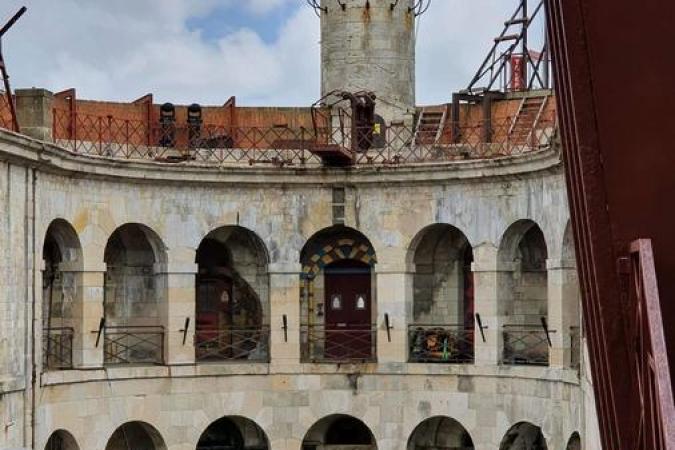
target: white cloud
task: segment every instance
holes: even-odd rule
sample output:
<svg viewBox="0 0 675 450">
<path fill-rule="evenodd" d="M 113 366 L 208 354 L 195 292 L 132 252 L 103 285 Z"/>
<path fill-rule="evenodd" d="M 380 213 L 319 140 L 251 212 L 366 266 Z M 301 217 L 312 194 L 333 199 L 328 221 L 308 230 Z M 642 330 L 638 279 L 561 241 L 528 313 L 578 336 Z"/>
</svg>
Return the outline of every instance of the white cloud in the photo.
<svg viewBox="0 0 675 450">
<path fill-rule="evenodd" d="M 128 101 L 150 92 L 156 93 L 157 101 L 194 102 L 219 105 L 231 95 L 236 95 L 241 105 L 308 105 L 320 96 L 319 22 L 304 0 L 4 0 L 0 8 L 0 17 L 7 17 L 27 2 L 29 11 L 5 38 L 5 51 L 14 87 L 39 86 L 54 90 L 76 87 L 81 98 L 111 99 Z M 417 46 L 417 94 L 419 104 L 448 102 L 452 91 L 464 87 L 488 50 L 493 37 L 500 33 L 503 22 L 515 5 L 504 0 L 434 0 L 428 13 L 422 17 Z M 276 9 L 290 6 L 291 14 L 280 26 L 276 41 L 266 42 L 255 30 L 224 24 L 222 30 L 230 30 L 215 42 L 205 39 L 199 31 L 190 30 L 187 25 L 189 19 L 205 17 L 218 9 L 244 7 L 252 14 L 263 17 Z"/>
</svg>

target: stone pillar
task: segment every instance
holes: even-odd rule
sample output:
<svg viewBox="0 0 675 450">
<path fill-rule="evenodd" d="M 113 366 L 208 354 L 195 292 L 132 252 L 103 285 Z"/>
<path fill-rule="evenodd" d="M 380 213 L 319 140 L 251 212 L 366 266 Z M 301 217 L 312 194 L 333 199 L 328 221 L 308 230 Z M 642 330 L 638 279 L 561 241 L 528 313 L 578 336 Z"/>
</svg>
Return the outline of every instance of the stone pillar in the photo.
<svg viewBox="0 0 675 450">
<path fill-rule="evenodd" d="M 15 92 L 17 117 L 21 133 L 40 140 L 52 141 L 53 119 L 53 94 L 49 90 L 32 88 L 33 89 L 17 89 Z"/>
<path fill-rule="evenodd" d="M 376 307 L 377 315 L 375 321 L 377 328 L 377 362 L 382 363 L 402 363 L 407 362 L 408 356 L 407 327 L 407 304 L 413 305 L 413 276 L 402 267 L 388 266 L 384 264 L 376 265 L 376 295 L 373 299 L 373 307 Z M 386 316 L 388 314 L 390 329 L 388 334 L 386 326 Z"/>
<path fill-rule="evenodd" d="M 270 306 L 270 359 L 272 372 L 298 373 L 300 369 L 300 278 L 301 266 L 296 262 L 277 262 L 269 265 L 270 296 L 269 300 Z M 283 330 L 284 315 L 286 319 L 287 329 Z"/>
<path fill-rule="evenodd" d="M 474 278 L 474 305 L 475 313 L 480 315 L 484 329 L 485 343 L 483 341 L 478 322 L 475 326 L 475 365 L 498 365 L 501 359 L 503 341 L 502 330 L 504 319 L 499 303 L 498 292 L 501 275 L 498 268 L 498 249 L 490 244 L 483 244 L 473 249 L 475 261 L 471 264 Z"/>
<path fill-rule="evenodd" d="M 164 358 L 167 365 L 195 363 L 194 338 L 196 302 L 196 275 L 199 267 L 194 263 L 170 263 L 165 274 L 166 280 L 166 306 L 164 324 L 165 330 L 165 353 Z M 186 332 L 185 330 L 186 319 L 190 321 Z"/>
<path fill-rule="evenodd" d="M 81 335 L 74 339 L 82 344 L 73 350 L 80 354 L 74 356 L 74 360 L 79 362 L 78 366 L 84 368 L 94 368 L 103 366 L 104 333 L 101 332 L 98 347 L 96 343 L 100 321 L 104 316 L 104 292 L 105 264 L 95 266 L 88 266 L 81 274 L 82 291 L 81 296 L 81 310 L 77 313 L 81 317 L 80 326 L 76 331 Z"/>
<path fill-rule="evenodd" d="M 574 261 L 570 261 L 554 259 L 547 259 L 548 281 L 548 320 L 549 328 L 556 331 L 550 334 L 552 345 L 550 352 L 550 367 L 571 367 L 571 327 L 579 325 L 579 294 L 576 269 Z"/>
</svg>

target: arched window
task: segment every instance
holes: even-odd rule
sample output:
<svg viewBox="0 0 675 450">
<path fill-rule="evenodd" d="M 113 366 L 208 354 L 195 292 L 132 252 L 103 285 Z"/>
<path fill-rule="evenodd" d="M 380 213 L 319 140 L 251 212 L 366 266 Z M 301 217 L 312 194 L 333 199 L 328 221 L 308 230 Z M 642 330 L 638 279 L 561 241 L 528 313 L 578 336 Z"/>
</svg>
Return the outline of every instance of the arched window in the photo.
<svg viewBox="0 0 675 450">
<path fill-rule="evenodd" d="M 547 445 L 540 428 L 528 422 L 520 422 L 509 429 L 502 440 L 499 450 L 548 450 Z"/>
<path fill-rule="evenodd" d="M 105 330 L 104 359 L 105 364 L 162 364 L 164 360 L 164 324 L 167 312 L 166 301 L 166 249 L 158 235 L 146 226 L 139 224 L 127 224 L 118 228 L 111 236 L 106 245 L 104 258 L 106 265 L 104 297 Z"/>
<path fill-rule="evenodd" d="M 407 450 L 474 450 L 473 442 L 467 430 L 457 421 L 448 417 L 440 416 L 427 419 L 418 425 L 411 435 L 408 441 Z"/>
<path fill-rule="evenodd" d="M 79 447 L 76 442 L 73 436 L 68 432 L 64 430 L 56 430 L 50 437 L 45 447 L 45 450 L 79 450 Z"/>
<path fill-rule="evenodd" d="M 374 297 L 375 283 L 373 268 L 376 262 L 375 252 L 369 240 L 357 230 L 342 226 L 334 226 L 316 233 L 305 245 L 301 253 L 302 272 L 301 277 L 301 322 L 302 356 L 305 361 L 324 362 L 372 361 L 375 357 L 375 341 L 376 329 L 374 325 L 376 314 Z"/>
<path fill-rule="evenodd" d="M 326 448 L 356 448 L 364 450 L 376 450 L 377 448 L 375 440 L 371 431 L 363 422 L 356 418 L 346 415 L 333 415 L 324 418 L 315 423 L 306 434 L 303 443 L 302 450 L 316 450 Z"/>
<path fill-rule="evenodd" d="M 126 423 L 116 429 L 108 441 L 105 450 L 168 450 L 159 432 L 152 426 L 144 422 L 135 421 Z"/>
<path fill-rule="evenodd" d="M 548 328 L 548 287 L 547 264 L 548 254 L 545 238 L 540 228 L 533 221 L 523 220 L 515 223 L 505 233 L 499 249 L 498 297 L 498 308 L 504 328 L 503 333 L 503 342 L 502 363 L 507 364 L 548 365 L 549 357 L 550 335 L 553 331 Z"/>
<path fill-rule="evenodd" d="M 574 432 L 569 439 L 567 444 L 566 446 L 566 450 L 581 450 L 581 440 L 580 436 L 578 432 Z"/>
<path fill-rule="evenodd" d="M 198 274 L 196 280 L 196 325 L 195 352 L 197 361 L 231 360 L 268 361 L 269 355 L 269 279 L 267 269 L 268 261 L 266 248 L 260 239 L 252 232 L 241 227 L 222 227 L 208 234 L 202 241 L 197 251 Z"/>
<path fill-rule="evenodd" d="M 76 232 L 66 220 L 58 219 L 52 222 L 47 230 L 43 247 L 43 258 L 44 262 L 42 307 L 43 327 L 43 370 L 71 369 L 74 364 L 75 348 L 81 348 L 81 335 L 80 324 L 81 314 L 78 309 L 81 302 L 82 291 L 81 287 L 82 253 L 80 242 Z"/>
<path fill-rule="evenodd" d="M 472 265 L 474 252 L 465 235 L 457 228 L 444 224 L 434 224 L 422 230 L 414 240 L 409 251 L 414 273 L 413 280 L 413 316 L 408 330 L 410 347 L 409 358 L 411 362 L 471 363 L 474 359 L 474 298 Z"/>
<path fill-rule="evenodd" d="M 224 417 L 213 422 L 202 434 L 195 450 L 269 450 L 269 445 L 268 438 L 263 430 L 254 422 L 246 418 L 238 416 Z"/>
</svg>

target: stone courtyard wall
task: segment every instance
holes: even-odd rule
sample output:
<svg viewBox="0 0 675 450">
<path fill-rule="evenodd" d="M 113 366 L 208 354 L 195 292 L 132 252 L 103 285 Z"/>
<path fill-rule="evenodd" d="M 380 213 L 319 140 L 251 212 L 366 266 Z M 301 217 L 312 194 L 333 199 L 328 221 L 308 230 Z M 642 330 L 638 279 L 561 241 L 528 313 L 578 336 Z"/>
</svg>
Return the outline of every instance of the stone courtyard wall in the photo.
<svg viewBox="0 0 675 450">
<path fill-rule="evenodd" d="M 455 419 L 468 430 L 478 450 L 497 449 L 504 434 L 516 422 L 527 421 L 541 428 L 551 450 L 564 450 L 568 438 L 577 430 L 587 450 L 598 448 L 591 389 L 582 363 L 581 375 L 570 364 L 570 327 L 578 323 L 577 307 L 568 304 L 579 300 L 570 285 L 574 268 L 562 247 L 569 217 L 559 153 L 551 149 L 513 158 L 419 166 L 379 167 L 346 170 L 243 167 L 224 169 L 187 164 L 117 161 L 75 155 L 51 145 L 3 132 L 0 136 L 0 205 L 5 213 L 0 216 L 0 343 L 0 448 L 44 448 L 52 432 L 63 428 L 75 437 L 81 449 L 102 450 L 117 426 L 137 419 L 155 427 L 170 450 L 193 450 L 202 432 L 212 421 L 227 415 L 248 417 L 265 430 L 272 450 L 300 450 L 303 437 L 314 423 L 330 414 L 347 414 L 359 418 L 372 430 L 379 450 L 402 450 L 417 424 L 439 414 Z M 299 343 L 300 309 L 300 251 L 313 234 L 333 225 L 333 188 L 345 188 L 345 224 L 368 237 L 378 257 L 374 269 L 374 307 L 377 327 L 377 363 L 346 365 L 301 363 Z M 195 254 L 202 239 L 215 229 L 232 224 L 255 232 L 268 251 L 270 363 L 225 363 L 195 364 L 192 326 L 183 345 L 185 318 L 195 321 Z M 409 250 L 419 232 L 436 223 L 451 224 L 465 235 L 474 252 L 475 310 L 482 315 L 486 340 L 476 339 L 474 365 L 408 364 L 407 325 L 412 319 L 414 264 Z M 159 269 L 167 287 L 160 317 L 165 330 L 164 346 L 166 366 L 103 367 L 103 352 L 95 333 L 104 314 L 105 247 L 113 231 L 127 223 L 141 224 L 157 234 L 166 250 L 166 263 Z M 547 307 L 552 343 L 548 368 L 500 365 L 503 317 L 499 302 L 503 269 L 498 256 L 503 236 L 513 223 L 530 219 L 540 227 L 547 243 Z M 81 284 L 73 370 L 43 372 L 41 365 L 42 317 L 42 246 L 48 226 L 56 219 L 64 219 L 74 227 L 82 248 Z M 35 393 L 31 392 L 33 336 L 35 340 Z M 35 403 L 35 429 L 31 429 L 31 405 Z M 388 332 L 383 324 L 386 313 L 393 328 Z M 282 317 L 288 320 L 287 338 L 282 329 Z"/>
</svg>

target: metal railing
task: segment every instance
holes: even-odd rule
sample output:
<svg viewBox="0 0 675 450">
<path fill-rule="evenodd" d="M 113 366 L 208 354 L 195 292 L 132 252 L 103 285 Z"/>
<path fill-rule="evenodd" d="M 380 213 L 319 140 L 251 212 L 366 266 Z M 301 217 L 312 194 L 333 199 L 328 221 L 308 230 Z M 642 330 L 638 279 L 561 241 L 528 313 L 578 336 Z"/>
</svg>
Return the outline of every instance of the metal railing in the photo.
<svg viewBox="0 0 675 450">
<path fill-rule="evenodd" d="M 227 360 L 244 360 L 248 362 L 269 362 L 269 341 L 270 331 L 268 326 L 261 327 L 212 329 L 197 329 L 195 333 L 195 357 L 198 362 L 220 361 Z"/>
<path fill-rule="evenodd" d="M 633 365 L 636 376 L 636 382 L 642 408 L 639 425 L 632 448 L 663 450 L 675 449 L 675 408 L 661 306 L 651 240 L 641 238 L 630 245 L 630 263 L 628 303 L 628 331 L 630 342 L 634 343 L 633 360 L 625 362 Z"/>
<path fill-rule="evenodd" d="M 582 354 L 581 353 L 582 346 L 581 345 L 581 334 L 579 326 L 571 326 L 570 329 L 570 367 L 578 371 L 580 370 Z"/>
<path fill-rule="evenodd" d="M 64 370 L 73 368 L 73 347 L 74 329 L 69 327 L 56 327 L 52 328 L 47 328 L 43 329 L 43 370 Z"/>
<path fill-rule="evenodd" d="M 408 326 L 409 358 L 409 362 L 420 363 L 446 363 L 465 364 L 474 362 L 474 328 L 466 328 L 463 324 L 449 325 L 435 325 L 413 324 Z"/>
<path fill-rule="evenodd" d="M 105 326 L 103 331 L 104 333 L 104 363 L 108 365 L 129 364 L 156 364 L 160 365 L 164 363 L 164 326 Z"/>
<path fill-rule="evenodd" d="M 0 128 L 10 130 L 14 129 L 11 111 L 5 91 L 0 90 Z"/>
<path fill-rule="evenodd" d="M 281 166 L 309 166 L 322 164 L 321 153 L 338 152 L 351 158 L 351 163 L 359 165 L 392 165 L 410 163 L 427 163 L 477 159 L 487 159 L 518 155 L 548 147 L 556 130 L 555 113 L 545 114 L 537 121 L 531 133 L 515 136 L 510 133 L 512 118 L 490 120 L 490 142 L 485 142 L 485 124 L 481 121 L 445 127 L 438 140 L 428 141 L 416 138 L 415 126 L 395 125 L 377 129 L 359 129 L 343 124 L 332 126 L 319 125 L 313 128 L 280 126 L 250 127 L 211 124 L 193 125 L 172 123 L 163 125 L 140 120 L 121 119 L 111 116 L 95 116 L 54 109 L 53 136 L 57 144 L 77 153 L 111 158 L 168 161 L 193 161 L 209 164 L 271 164 Z"/>
<path fill-rule="evenodd" d="M 553 330 L 547 330 L 539 325 L 504 325 L 503 336 L 503 343 L 502 364 L 509 365 L 534 365 L 545 366 L 549 364 L 549 354 L 550 340 L 549 333 L 553 333 Z"/>
<path fill-rule="evenodd" d="M 301 339 L 302 359 L 306 362 L 327 362 L 331 363 L 352 362 L 374 362 L 376 358 L 376 325 L 356 325 L 342 327 L 335 325 L 301 325 Z"/>
</svg>

